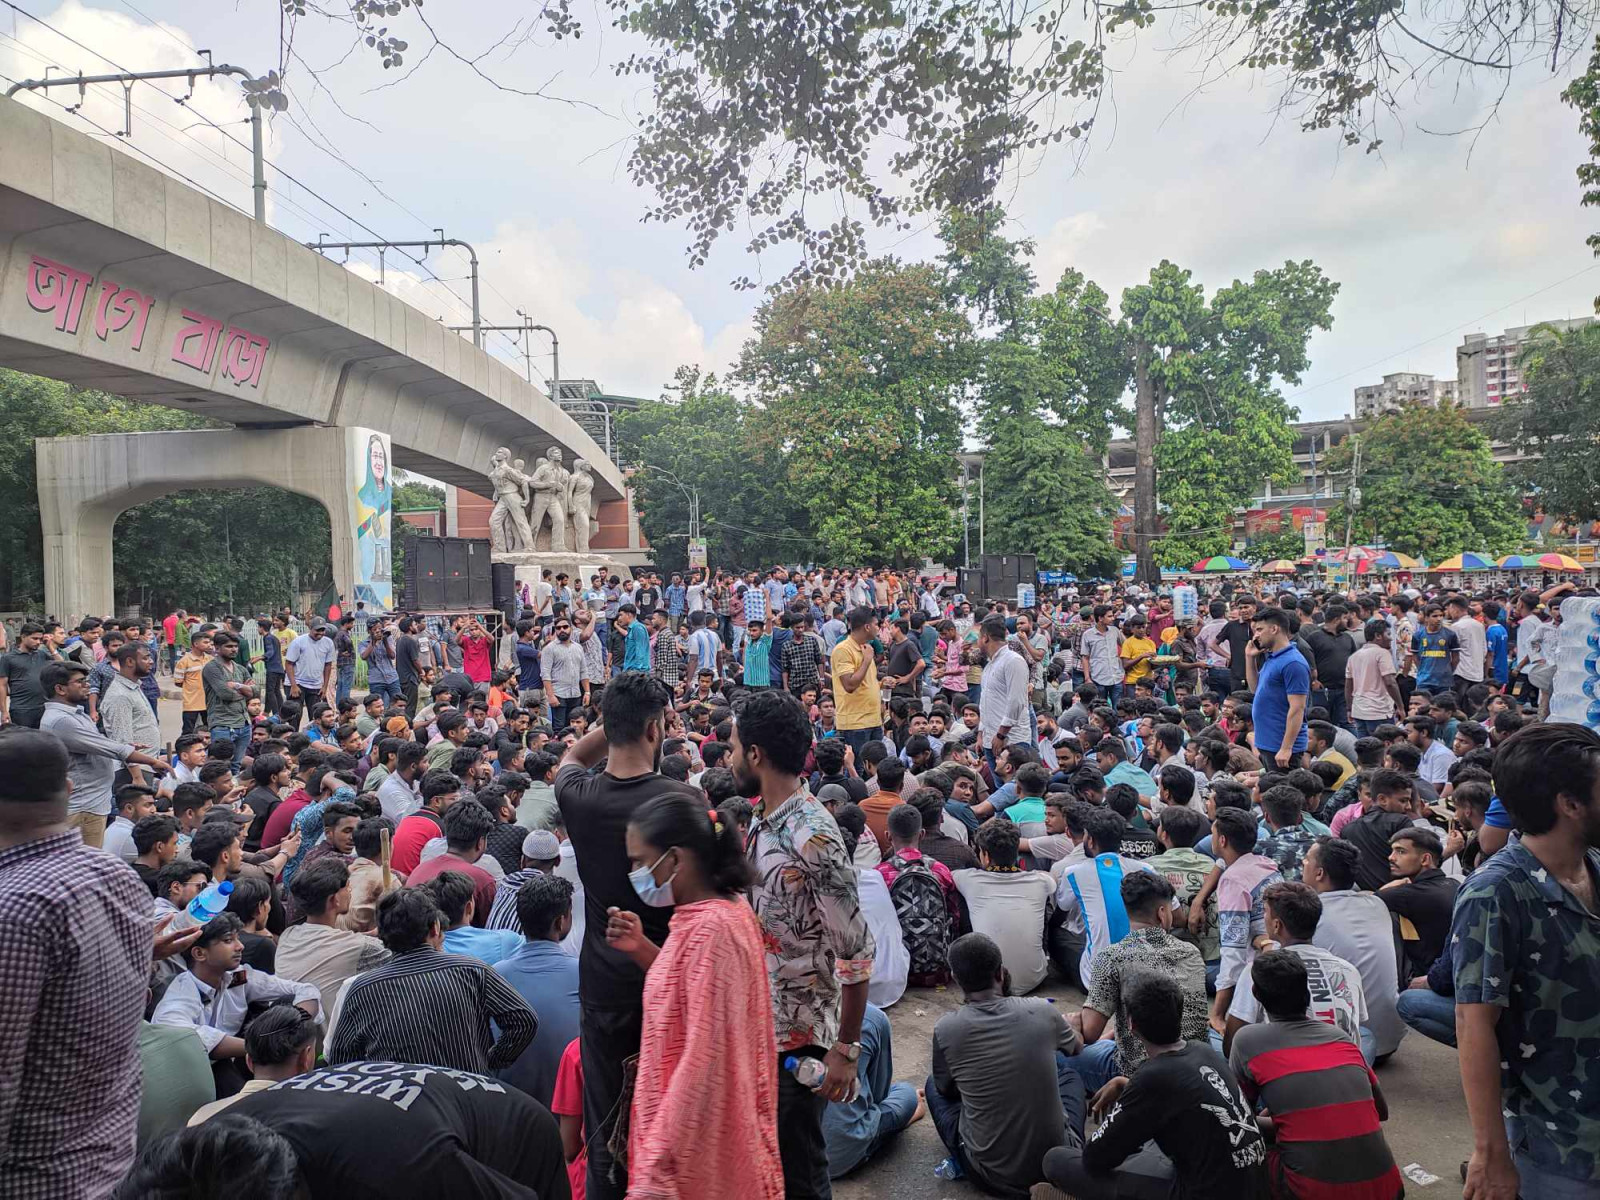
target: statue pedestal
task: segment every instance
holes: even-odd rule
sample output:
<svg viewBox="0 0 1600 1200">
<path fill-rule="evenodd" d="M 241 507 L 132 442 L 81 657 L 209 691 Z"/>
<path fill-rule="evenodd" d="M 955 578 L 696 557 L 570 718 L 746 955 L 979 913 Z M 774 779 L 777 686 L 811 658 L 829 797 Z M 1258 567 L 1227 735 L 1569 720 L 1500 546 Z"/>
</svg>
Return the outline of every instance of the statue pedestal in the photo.
<svg viewBox="0 0 1600 1200">
<path fill-rule="evenodd" d="M 544 570 L 549 569 L 553 576 L 565 573 L 569 578 L 569 584 L 575 588 L 587 588 L 591 577 L 598 572 L 628 578 L 630 574 L 629 568 L 602 552 L 547 551 L 491 552 L 492 563 L 513 565 L 515 579 L 519 587 L 525 583 L 532 589 L 541 579 Z"/>
</svg>

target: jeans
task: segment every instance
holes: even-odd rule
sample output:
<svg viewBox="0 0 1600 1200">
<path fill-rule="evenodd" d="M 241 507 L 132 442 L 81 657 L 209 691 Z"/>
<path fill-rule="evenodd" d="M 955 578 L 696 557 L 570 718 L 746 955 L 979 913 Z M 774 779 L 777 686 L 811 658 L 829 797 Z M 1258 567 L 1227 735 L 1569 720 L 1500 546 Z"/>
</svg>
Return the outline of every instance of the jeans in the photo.
<svg viewBox="0 0 1600 1200">
<path fill-rule="evenodd" d="M 580 1015 L 580 1041 L 583 1076 L 584 1127 L 588 1151 L 586 1195 L 594 1200 L 624 1200 L 628 1183 L 626 1170 L 615 1165 L 607 1146 L 613 1132 L 623 1090 L 624 1060 L 639 1051 L 642 1032 L 642 1009 L 601 1010 L 583 1006 Z M 615 1169 L 615 1183 L 610 1177 Z"/>
<path fill-rule="evenodd" d="M 213 745 L 222 740 L 231 741 L 233 746 L 232 764 L 235 772 L 239 771 L 250 742 L 251 730 L 247 727 L 212 727 L 211 732 Z"/>
<path fill-rule="evenodd" d="M 1440 995 L 1429 989 L 1409 989 L 1399 992 L 1396 1005 L 1398 1014 L 1407 1026 L 1433 1040 L 1452 1047 L 1457 1045 L 1455 1027 L 1454 998 Z"/>
<path fill-rule="evenodd" d="M 822 1113 L 828 1102 L 810 1088 L 801 1083 L 783 1064 L 785 1058 L 792 1056 L 822 1059 L 827 1051 L 818 1046 L 807 1046 L 780 1053 L 778 1059 L 777 1131 L 786 1200 L 831 1200 L 832 1195 L 827 1150 L 823 1132 Z"/>
<path fill-rule="evenodd" d="M 336 671 L 336 703 L 341 703 L 349 699 L 354 684 L 355 674 L 355 667 L 352 663 L 348 665 L 338 667 Z"/>
<path fill-rule="evenodd" d="M 925 1085 L 925 1097 L 929 1116 L 950 1156 L 979 1186 L 984 1176 L 981 1168 L 977 1170 L 967 1156 L 960 1132 L 961 1098 L 948 1098 L 939 1093 L 934 1079 L 930 1074 Z M 1063 1145 L 1081 1148 L 1087 1102 L 1080 1075 L 1071 1067 L 1069 1058 L 1058 1051 L 1056 1057 L 1058 1088 L 1065 1119 L 1062 1135 Z"/>
<path fill-rule="evenodd" d="M 976 705 L 980 703 L 982 691 L 982 685 L 978 682 L 969 682 L 966 696 L 963 703 L 970 703 Z M 954 715 L 959 718 L 959 710 Z"/>
<path fill-rule="evenodd" d="M 1231 669 L 1213 667 L 1207 669 L 1207 688 L 1210 692 L 1219 694 L 1224 698 L 1231 694 L 1233 687 L 1233 681 Z"/>
<path fill-rule="evenodd" d="M 847 1104 L 829 1103 L 823 1112 L 823 1129 L 831 1178 L 839 1178 L 866 1161 L 909 1124 L 918 1104 L 913 1085 L 893 1082 L 893 1060 L 889 1019 L 880 1007 L 869 1003 L 866 1008 L 861 1031 L 862 1050 L 858 1065 L 860 1091 L 857 1099 Z"/>
<path fill-rule="evenodd" d="M 1389 722 L 1384 720 L 1371 720 L 1356 718 L 1353 722 L 1353 730 L 1358 738 L 1375 736 L 1378 727 Z"/>
<path fill-rule="evenodd" d="M 285 695 L 285 674 L 281 672 L 268 672 L 265 676 L 265 701 L 267 714 L 275 719 L 281 710 Z"/>
<path fill-rule="evenodd" d="M 1600 1200 L 1600 1184 L 1592 1180 L 1580 1180 L 1556 1174 L 1536 1164 L 1526 1150 L 1526 1139 L 1520 1118 L 1506 1117 L 1505 1122 L 1508 1142 L 1513 1154 L 1513 1163 L 1520 1177 L 1519 1196 L 1531 1200 Z"/>
<path fill-rule="evenodd" d="M 853 750 L 858 761 L 865 746 L 872 741 L 881 740 L 883 736 L 883 730 L 881 726 L 868 728 L 838 731 L 840 739 Z"/>
<path fill-rule="evenodd" d="M 1119 1073 L 1116 1056 L 1116 1042 L 1107 1036 L 1102 1039 L 1084 1046 L 1079 1055 L 1066 1057 L 1066 1064 L 1078 1074 L 1083 1084 L 1085 1095 L 1090 1098 Z"/>
<path fill-rule="evenodd" d="M 384 700 L 386 709 L 399 699 L 402 693 L 397 681 L 389 681 L 373 680 L 369 674 L 368 694 L 380 696 Z"/>
<path fill-rule="evenodd" d="M 582 707 L 582 696 L 564 697 L 557 696 L 555 703 L 551 707 L 551 729 L 553 733 L 557 733 L 569 723 L 569 717 L 571 713 Z"/>
<path fill-rule="evenodd" d="M 1312 694 L 1312 705 L 1326 707 L 1329 713 L 1328 720 L 1336 726 L 1347 726 L 1347 717 L 1345 689 L 1341 686 L 1315 689 Z"/>
</svg>

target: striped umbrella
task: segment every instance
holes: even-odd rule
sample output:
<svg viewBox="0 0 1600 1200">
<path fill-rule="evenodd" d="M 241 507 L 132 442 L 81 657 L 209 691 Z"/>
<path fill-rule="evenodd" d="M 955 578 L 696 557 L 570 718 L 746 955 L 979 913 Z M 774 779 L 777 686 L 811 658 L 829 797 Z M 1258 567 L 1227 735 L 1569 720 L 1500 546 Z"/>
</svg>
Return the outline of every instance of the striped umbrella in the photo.
<svg viewBox="0 0 1600 1200">
<path fill-rule="evenodd" d="M 1382 551 L 1373 560 L 1373 565 L 1379 569 L 1401 569 L 1412 570 L 1425 567 L 1426 563 L 1407 555 L 1393 551 Z"/>
<path fill-rule="evenodd" d="M 1472 553 L 1463 553 L 1451 557 L 1436 565 L 1435 570 L 1442 571 L 1458 571 L 1494 569 L 1497 565 L 1494 561 Z"/>
<path fill-rule="evenodd" d="M 1213 556 L 1201 560 L 1193 566 L 1192 571 L 1196 573 L 1210 573 L 1249 570 L 1249 564 L 1242 560 L 1229 556 Z"/>
<path fill-rule="evenodd" d="M 1296 563 L 1286 559 L 1274 559 L 1260 564 L 1257 570 L 1263 573 L 1270 573 L 1293 574 L 1298 570 Z"/>
</svg>

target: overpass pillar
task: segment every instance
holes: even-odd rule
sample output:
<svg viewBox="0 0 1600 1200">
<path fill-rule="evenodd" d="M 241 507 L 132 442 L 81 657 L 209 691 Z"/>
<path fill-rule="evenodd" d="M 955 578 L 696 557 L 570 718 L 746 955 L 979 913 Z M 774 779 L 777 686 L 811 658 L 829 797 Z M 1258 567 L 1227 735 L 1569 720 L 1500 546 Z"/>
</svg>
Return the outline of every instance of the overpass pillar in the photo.
<svg viewBox="0 0 1600 1200">
<path fill-rule="evenodd" d="M 393 480 L 388 436 L 365 429 L 302 426 L 275 430 L 232 429 L 156 432 L 36 439 L 35 449 L 43 540 L 46 611 L 64 621 L 113 613 L 114 522 L 125 509 L 179 490 L 276 486 L 317 500 L 329 512 L 334 583 L 349 612 L 362 599 L 370 611 L 393 607 L 390 561 Z"/>
</svg>

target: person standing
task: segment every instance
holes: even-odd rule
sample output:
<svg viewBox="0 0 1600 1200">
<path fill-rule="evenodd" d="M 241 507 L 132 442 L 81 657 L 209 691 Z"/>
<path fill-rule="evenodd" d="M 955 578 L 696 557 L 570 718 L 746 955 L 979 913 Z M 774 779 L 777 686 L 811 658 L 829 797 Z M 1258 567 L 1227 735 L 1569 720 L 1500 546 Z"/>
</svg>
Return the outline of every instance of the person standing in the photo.
<svg viewBox="0 0 1600 1200">
<path fill-rule="evenodd" d="M 859 756 L 868 742 L 882 738 L 882 704 L 875 657 L 871 644 L 878 635 L 878 618 L 871 608 L 859 606 L 849 612 L 847 635 L 834 646 L 830 658 L 833 691 L 836 702 L 835 726 L 842 740 Z"/>
<path fill-rule="evenodd" d="M 356 651 L 353 636 L 354 616 L 346 613 L 338 618 L 336 631 L 333 637 L 336 651 L 335 666 L 336 676 L 335 697 L 337 706 L 348 700 L 354 685 Z"/>
<path fill-rule="evenodd" d="M 1459 651 L 1454 668 L 1453 688 L 1458 697 L 1466 698 L 1469 688 L 1484 681 L 1488 664 L 1487 634 L 1482 621 L 1471 613 L 1470 603 L 1464 595 L 1453 594 L 1446 601 L 1446 614 L 1450 629 L 1458 639 Z"/>
<path fill-rule="evenodd" d="M 1310 687 L 1310 668 L 1290 636 L 1288 614 L 1281 608 L 1272 607 L 1256 610 L 1251 624 L 1253 635 L 1245 654 L 1247 681 L 1254 694 L 1251 716 L 1255 731 L 1255 752 L 1265 762 L 1286 770 L 1299 765 L 1308 743 L 1305 714 Z"/>
<path fill-rule="evenodd" d="M 44 666 L 56 661 L 56 657 L 45 645 L 45 630 L 40 624 L 24 623 L 19 630 L 15 649 L 0 656 L 0 720 L 35 729 L 39 727 L 47 700 L 39 681 L 39 674 Z"/>
<path fill-rule="evenodd" d="M 111 680 L 99 704 L 102 728 L 112 741 L 130 745 L 136 749 L 151 750 L 161 745 L 159 725 L 141 687 L 141 681 L 155 673 L 154 657 L 146 644 L 130 639 L 115 654 L 116 674 Z M 144 782 L 142 775 L 135 775 L 135 782 Z"/>
<path fill-rule="evenodd" d="M 421 643 L 416 635 L 418 627 L 416 618 L 404 617 L 397 623 L 398 635 L 393 644 L 397 683 L 402 697 L 406 700 L 408 715 L 414 717 L 418 711 L 418 693 L 422 671 Z"/>
<path fill-rule="evenodd" d="M 134 1161 L 140 1094 L 139 1034 L 152 960 L 151 897 L 136 873 L 114 857 L 84 845 L 69 815 L 69 752 L 56 736 L 21 726 L 0 733 L 0 1013 L 0 1152 L 0 1194 L 11 1200 L 53 1200 L 110 1195 Z"/>
<path fill-rule="evenodd" d="M 1098 604 L 1092 610 L 1093 625 L 1083 631 L 1080 640 L 1079 652 L 1085 679 L 1097 687 L 1114 707 L 1119 698 L 1124 680 L 1124 671 L 1121 657 L 1122 633 L 1111 625 L 1112 609 L 1110 605 Z"/>
<path fill-rule="evenodd" d="M 979 627 L 978 648 L 989 658 L 981 680 L 979 743 L 992 766 L 996 754 L 1008 745 L 1032 743 L 1032 736 L 1029 719 L 1029 668 L 1021 654 L 1011 647 L 1004 621 L 996 617 L 989 617 Z"/>
<path fill-rule="evenodd" d="M 289 672 L 290 696 L 300 701 L 303 715 L 333 696 L 337 647 L 321 620 L 314 620 L 306 633 L 295 638 L 286 650 L 284 658 Z"/>
<path fill-rule="evenodd" d="M 250 724 L 247 713 L 247 702 L 256 696 L 252 672 L 239 658 L 240 642 L 236 635 L 224 630 L 214 636 L 215 655 L 200 672 L 206 703 L 206 721 L 214 745 L 226 740 L 232 744 L 232 764 L 236 772 L 240 770 L 251 740 Z"/>
<path fill-rule="evenodd" d="M 1329 603 L 1324 611 L 1322 625 L 1307 629 L 1303 627 L 1301 641 L 1311 654 L 1312 682 L 1311 703 L 1328 709 L 1328 722 L 1343 727 L 1348 724 L 1346 675 L 1348 663 L 1357 650 L 1356 642 L 1347 629 L 1348 614 L 1343 604 Z"/>
<path fill-rule="evenodd" d="M 547 704 L 549 708 L 552 730 L 559 732 L 568 722 L 568 714 L 581 705 L 588 706 L 590 696 L 590 686 L 583 647 L 573 642 L 571 621 L 563 616 L 556 618 L 554 625 L 555 638 L 545 645 L 540 655 L 540 670 Z"/>
<path fill-rule="evenodd" d="M 756 876 L 751 898 L 766 941 L 778 1055 L 818 1058 L 826 1075 L 813 1091 L 778 1063 L 778 1136 L 786 1198 L 802 1200 L 832 1196 L 821 1116 L 824 1104 L 849 1098 L 861 1051 L 860 1034 L 876 947 L 860 907 L 857 876 L 835 821 L 808 792 L 802 777 L 812 739 L 810 721 L 798 701 L 784 691 L 770 690 L 751 695 L 738 711 L 731 733 L 729 764 L 742 791 L 758 798 L 745 844 Z"/>
<path fill-rule="evenodd" d="M 139 752 L 134 746 L 113 741 L 101 734 L 82 706 L 87 698 L 86 671 L 77 662 L 52 662 L 41 669 L 40 683 L 48 698 L 40 729 L 60 739 L 70 753 L 68 774 L 71 785 L 68 824 L 79 831 L 85 844 L 98 849 L 103 847 L 108 817 L 113 812 L 112 791 L 117 765 L 131 762 L 151 769 L 158 775 L 170 769 L 164 761 Z"/>
<path fill-rule="evenodd" d="M 601 698 L 602 722 L 568 749 L 555 776 L 555 796 L 574 851 L 585 902 L 583 942 L 579 960 L 584 1114 L 590 1160 L 585 1192 L 590 1200 L 620 1200 L 630 1189 L 626 1167 L 615 1163 L 609 1148 L 625 1086 L 626 1060 L 640 1051 L 643 1022 L 644 973 L 635 961 L 606 943 L 606 932 L 612 909 L 637 913 L 645 936 L 659 946 L 666 940 L 673 909 L 645 904 L 629 878 L 633 868 L 626 845 L 626 827 L 644 802 L 665 794 L 704 804 L 703 793 L 687 784 L 669 780 L 657 773 L 670 698 L 661 682 L 641 673 L 623 672 L 607 685 Z M 604 758 L 603 772 L 590 771 Z"/>
<path fill-rule="evenodd" d="M 1345 668 L 1345 690 L 1352 724 L 1358 737 L 1370 737 L 1379 725 L 1391 722 L 1404 706 L 1397 680 L 1388 624 L 1381 618 L 1372 618 L 1364 628 L 1365 643 L 1348 658 Z"/>
<path fill-rule="evenodd" d="M 1460 650 L 1460 641 L 1454 630 L 1444 627 L 1444 608 L 1437 604 L 1429 604 L 1423 611 L 1423 627 L 1413 635 L 1409 665 L 1414 672 L 1417 689 L 1433 695 L 1453 688 Z"/>
<path fill-rule="evenodd" d="M 1595 1197 L 1600 1191 L 1600 1061 L 1593 1051 L 1600 1024 L 1593 998 L 1600 993 L 1600 744 L 1597 734 L 1576 723 L 1528 725 L 1509 737 L 1496 754 L 1493 784 L 1521 835 L 1472 872 L 1458 893 L 1451 933 L 1459 1059 L 1474 1145 L 1465 1180 L 1466 1200 L 1498 1200 L 1502 1197 Z"/>
<path fill-rule="evenodd" d="M 629 1195 L 644 1200 L 778 1200 L 785 1195 L 777 1132 L 778 1061 L 761 927 L 742 895 L 755 879 L 736 825 L 685 796 L 662 796 L 639 807 L 626 831 L 632 885 L 645 906 L 673 908 L 670 937 L 662 948 L 645 937 L 639 913 L 618 908 L 609 917 L 606 941 L 645 970 L 644 1018 L 629 1137 Z"/>
</svg>

